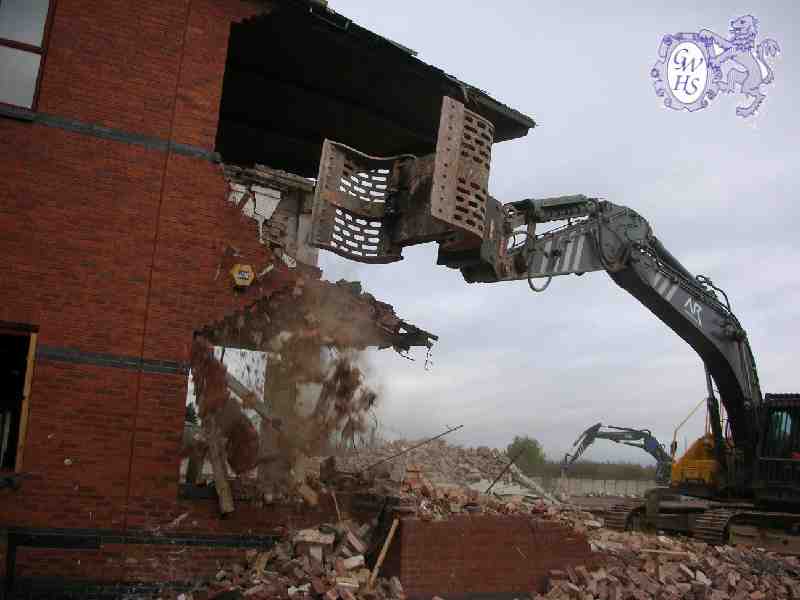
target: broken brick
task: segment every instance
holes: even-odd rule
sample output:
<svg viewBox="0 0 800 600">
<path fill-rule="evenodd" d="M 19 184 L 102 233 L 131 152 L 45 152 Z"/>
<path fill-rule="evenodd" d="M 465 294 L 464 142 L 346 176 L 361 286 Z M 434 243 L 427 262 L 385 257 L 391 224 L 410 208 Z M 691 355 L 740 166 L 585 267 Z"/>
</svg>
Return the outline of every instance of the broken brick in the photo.
<svg viewBox="0 0 800 600">
<path fill-rule="evenodd" d="M 366 546 L 352 531 L 348 530 L 346 536 L 346 540 L 350 547 L 358 554 L 364 554 L 366 550 Z"/>
<path fill-rule="evenodd" d="M 325 546 L 332 545 L 335 540 L 335 535 L 321 532 L 317 529 L 305 529 L 297 532 L 294 538 L 294 543 L 302 543 Z"/>
<path fill-rule="evenodd" d="M 358 555 L 342 560 L 342 565 L 344 570 L 348 571 L 364 566 L 365 562 L 363 555 Z"/>
</svg>

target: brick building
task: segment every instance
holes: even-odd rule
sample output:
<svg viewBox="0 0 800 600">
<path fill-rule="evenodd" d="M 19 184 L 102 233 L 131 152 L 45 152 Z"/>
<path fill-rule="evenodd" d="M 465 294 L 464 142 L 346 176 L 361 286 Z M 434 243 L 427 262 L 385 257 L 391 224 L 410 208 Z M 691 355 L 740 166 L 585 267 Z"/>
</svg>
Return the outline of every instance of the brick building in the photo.
<svg viewBox="0 0 800 600">
<path fill-rule="evenodd" d="M 319 519 L 328 507 L 301 514 L 289 506 L 266 510 L 243 502 L 232 517 L 221 521 L 213 498 L 186 497 L 179 485 L 179 448 L 184 419 L 189 353 L 193 335 L 247 305 L 265 291 L 261 285 L 233 294 L 227 271 L 231 261 L 261 267 L 277 255 L 283 270 L 313 273 L 317 250 L 307 244 L 312 198 L 324 139 L 329 138 L 376 156 L 431 153 L 436 146 L 443 97 L 454 97 L 493 124 L 495 142 L 525 135 L 534 121 L 420 60 L 409 50 L 362 28 L 318 3 L 301 1 L 187 0 L 3 0 L 0 6 L 0 318 L 2 470 L 0 474 L 0 572 L 6 590 L 71 589 L 181 583 L 213 572 L 217 561 L 271 542 L 277 528 Z M 238 200 L 249 191 L 255 198 L 244 207 Z M 168 525 L 187 512 L 190 516 L 171 529 Z"/>
</svg>

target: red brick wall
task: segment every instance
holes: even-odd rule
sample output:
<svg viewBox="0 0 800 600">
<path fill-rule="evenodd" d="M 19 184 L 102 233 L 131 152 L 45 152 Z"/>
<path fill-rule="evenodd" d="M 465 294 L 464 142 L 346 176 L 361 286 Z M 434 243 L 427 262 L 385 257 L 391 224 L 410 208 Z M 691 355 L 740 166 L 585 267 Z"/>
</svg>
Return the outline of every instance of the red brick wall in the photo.
<svg viewBox="0 0 800 600">
<path fill-rule="evenodd" d="M 109 583 L 160 582 L 164 583 L 193 581 L 211 577 L 223 566 L 228 566 L 234 562 L 244 562 L 246 549 L 211 546 L 159 545 L 145 544 L 108 544 L 97 550 L 67 550 L 21 547 L 17 550 L 15 577 L 19 579 L 54 578 L 77 581 L 105 582 Z"/>
<path fill-rule="evenodd" d="M 144 354 L 148 357 L 169 360 L 188 360 L 192 333 L 204 325 L 211 323 L 254 299 L 254 293 L 233 294 L 227 273 L 217 271 L 226 248 L 231 245 L 241 253 L 241 262 L 249 262 L 256 268 L 264 264 L 267 257 L 258 241 L 258 232 L 256 222 L 246 218 L 226 201 L 228 190 L 219 165 L 172 153 L 167 164 L 149 308 Z"/>
<path fill-rule="evenodd" d="M 192 0 L 185 37 L 176 104 L 176 112 L 173 127 L 173 138 L 177 141 L 210 149 L 214 148 L 225 63 L 231 22 L 237 22 L 247 17 L 269 10 L 269 3 L 264 1 L 259 2 L 204 0 Z"/>
<path fill-rule="evenodd" d="M 329 495 L 321 495 L 319 506 L 313 509 L 298 504 L 282 504 L 265 507 L 250 501 L 238 501 L 235 514 L 223 519 L 218 517 L 218 504 L 216 499 L 173 499 L 161 500 L 142 497 L 137 499 L 141 510 L 131 510 L 128 528 L 133 531 L 150 531 L 159 530 L 176 535 L 237 535 L 248 536 L 281 535 L 284 531 L 314 526 L 336 520 L 334 503 Z M 376 515 L 377 511 L 372 512 L 352 509 L 348 494 L 336 494 L 340 509 L 351 517 L 362 522 Z M 186 517 L 178 519 L 179 523 L 174 527 L 169 524 L 185 513 Z"/>
<path fill-rule="evenodd" d="M 0 320 L 38 324 L 40 346 L 186 362 L 193 332 L 252 300 L 254 295 L 233 295 L 225 277 L 215 278 L 221 253 L 229 243 L 243 252 L 243 259 L 257 265 L 265 257 L 253 222 L 225 203 L 226 186 L 219 166 L 203 160 L 41 125 L 0 118 L 0 280 Z M 178 449 L 184 411 L 186 377 L 39 359 L 34 371 L 21 491 L 0 490 L 0 526 L 116 528 L 163 524 L 194 506 L 178 499 Z M 267 9 L 267 3 L 236 0 L 150 0 L 134 3 L 118 0 L 58 0 L 38 104 L 40 112 L 213 150 L 230 23 Z M 201 502 L 196 530 L 252 532 L 254 519 L 247 509 L 220 523 L 210 502 Z"/>
<path fill-rule="evenodd" d="M 237 0 L 144 0 L 132 3 L 126 0 L 59 0 L 56 5 L 38 106 L 40 111 L 126 131 L 213 148 L 230 23 L 268 9 L 268 3 Z"/>
<path fill-rule="evenodd" d="M 35 393 L 32 397 L 28 433 L 25 448 L 22 488 L 18 491 L 0 491 L 0 524 L 37 527 L 87 527 L 110 528 L 121 527 L 124 520 L 131 442 L 133 407 L 136 391 L 138 374 L 133 371 L 94 366 L 40 361 L 36 366 Z"/>
<path fill-rule="evenodd" d="M 444 521 L 425 521 L 404 518 L 399 529 L 399 538 L 393 541 L 383 571 L 386 575 L 398 575 L 409 598 L 429 598 L 434 595 L 453 598 L 475 594 L 514 594 L 527 595 L 534 591 L 544 591 L 549 570 L 584 563 L 590 559 L 590 549 L 585 538 L 558 524 L 524 517 L 492 516 L 475 515 L 459 517 Z"/>
<path fill-rule="evenodd" d="M 256 536 L 281 536 L 286 530 L 313 526 L 335 520 L 336 511 L 331 496 L 322 495 L 319 506 L 313 509 L 292 505 L 281 505 L 265 508 L 250 502 L 239 502 L 235 518 L 223 520 L 218 519 L 216 500 L 160 501 L 156 499 L 140 499 L 139 510 L 131 510 L 129 531 L 163 543 L 102 543 L 98 549 L 72 549 L 17 547 L 15 577 L 21 579 L 56 577 L 67 581 L 122 582 L 150 582 L 166 584 L 191 580 L 198 582 L 211 579 L 219 569 L 244 559 L 247 547 L 202 544 L 184 545 L 179 540 L 197 535 Z M 346 493 L 336 496 L 341 510 L 351 517 L 363 522 L 375 514 L 351 509 L 352 497 Z M 0 557 L 5 551 L 0 537 Z M 99 536 L 112 535 L 99 532 Z"/>
<path fill-rule="evenodd" d="M 75 347 L 85 350 L 123 354 L 138 354 L 141 348 L 147 290 L 164 159 L 163 153 L 43 126 L 0 119 L 0 249 L 4 259 L 0 268 L 0 320 L 39 323 L 40 343 Z"/>
<path fill-rule="evenodd" d="M 131 3 L 126 0 L 59 0 L 56 5 L 38 106 L 41 111 L 132 132 L 165 138 L 169 136 L 173 112 L 176 83 L 181 60 L 186 22 L 190 0 L 144 0 Z"/>
<path fill-rule="evenodd" d="M 164 156 L 155 151 L 28 123 L 0 119 L 0 249 L 0 320 L 38 324 L 40 345 L 76 348 L 85 351 L 138 356 L 141 351 L 153 244 Z M 79 527 L 110 527 L 122 523 L 130 459 L 134 409 L 138 388 L 137 371 L 40 360 L 35 364 L 23 465 L 25 477 L 20 491 L 0 490 L 0 525 Z"/>
<path fill-rule="evenodd" d="M 0 162 L 0 177 L 11 185 L 0 188 L 0 251 L 6 259 L 0 267 L 0 320 L 32 323 L 40 326 L 39 344 L 87 351 L 186 362 L 193 332 L 254 299 L 254 294 L 234 295 L 225 276 L 215 279 L 218 264 L 227 243 L 241 250 L 244 260 L 256 265 L 265 259 L 254 224 L 225 202 L 226 187 L 219 167 L 201 159 L 172 155 L 162 176 L 165 155 L 133 146 L 35 125 L 0 119 L 0 151 L 11 158 Z M 23 467 L 26 477 L 21 491 L 0 490 L 0 524 L 96 527 L 118 526 L 124 523 L 124 505 L 136 512 L 139 497 L 177 500 L 178 454 L 184 411 L 186 376 L 40 360 L 35 365 Z M 119 511 L 113 519 L 109 514 L 111 504 Z M 133 474 L 128 503 L 128 472 Z"/>
</svg>

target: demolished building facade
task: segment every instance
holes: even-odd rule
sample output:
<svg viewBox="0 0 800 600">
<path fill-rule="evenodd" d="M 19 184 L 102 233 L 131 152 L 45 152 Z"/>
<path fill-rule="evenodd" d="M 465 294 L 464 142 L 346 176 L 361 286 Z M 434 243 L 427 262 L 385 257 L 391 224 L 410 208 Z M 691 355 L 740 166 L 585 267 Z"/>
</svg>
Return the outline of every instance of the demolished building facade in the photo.
<svg viewBox="0 0 800 600">
<path fill-rule="evenodd" d="M 289 529 L 324 520 L 338 510 L 326 496 L 314 507 L 281 504 L 268 507 L 237 489 L 230 493 L 237 508 L 222 520 L 218 493 L 179 479 L 188 373 L 199 344 L 270 351 L 277 336 L 288 333 L 312 356 L 321 348 L 429 347 L 435 336 L 403 320 L 386 304 L 349 285 L 322 282 L 314 244 L 335 249 L 336 237 L 314 238 L 312 212 L 325 139 L 373 156 L 428 155 L 437 147 L 444 99 L 451 98 L 491 126 L 493 142 L 521 137 L 534 121 L 418 59 L 412 51 L 364 29 L 316 1 L 164 0 L 131 3 L 45 1 L 36 80 L 29 102 L 0 98 L 0 170 L 0 247 L 6 259 L 0 270 L 0 335 L 5 378 L 11 391 L 3 407 L 3 460 L 0 475 L 0 577 L 6 590 L 105 588 L 136 583 L 142 591 L 214 573 L 219 562 L 273 542 Z M 268 373 L 268 395 L 275 406 L 284 395 L 290 405 L 298 383 L 322 379 L 298 365 Z M 341 254 L 370 253 L 369 239 L 352 237 Z M 351 507 L 368 518 L 368 505 Z"/>
</svg>

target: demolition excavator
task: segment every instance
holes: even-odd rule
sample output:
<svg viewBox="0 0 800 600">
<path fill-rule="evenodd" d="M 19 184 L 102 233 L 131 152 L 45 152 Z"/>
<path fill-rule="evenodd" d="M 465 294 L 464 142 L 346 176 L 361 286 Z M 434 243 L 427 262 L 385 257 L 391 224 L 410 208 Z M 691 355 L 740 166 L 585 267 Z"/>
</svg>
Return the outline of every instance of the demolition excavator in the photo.
<svg viewBox="0 0 800 600">
<path fill-rule="evenodd" d="M 698 440 L 672 465 L 669 486 L 654 489 L 645 500 L 615 505 L 605 523 L 612 528 L 650 527 L 687 533 L 709 543 L 742 542 L 789 551 L 800 551 L 800 394 L 763 394 L 748 337 L 723 290 L 708 277 L 692 275 L 659 241 L 648 222 L 631 208 L 583 195 L 501 202 L 488 194 L 488 185 L 494 129 L 491 122 L 454 99 L 444 98 L 434 153 L 426 156 L 374 157 L 329 140 L 324 143 L 313 205 L 310 244 L 363 263 L 388 263 L 401 259 L 404 246 L 427 242 L 439 243 L 437 263 L 459 270 L 469 284 L 524 280 L 534 292 L 543 292 L 555 278 L 603 271 L 692 347 L 704 364 L 710 432 Z"/>
<path fill-rule="evenodd" d="M 565 476 L 570 467 L 578 460 L 596 440 L 607 440 L 641 449 L 647 453 L 656 460 L 656 466 L 655 479 L 657 484 L 668 485 L 671 479 L 672 457 L 652 434 L 651 430 L 611 426 L 604 428 L 602 423 L 598 423 L 584 430 L 573 444 L 573 452 L 565 455 L 561 465 L 561 475 Z"/>
</svg>

